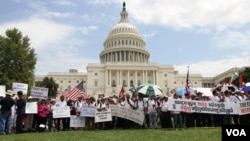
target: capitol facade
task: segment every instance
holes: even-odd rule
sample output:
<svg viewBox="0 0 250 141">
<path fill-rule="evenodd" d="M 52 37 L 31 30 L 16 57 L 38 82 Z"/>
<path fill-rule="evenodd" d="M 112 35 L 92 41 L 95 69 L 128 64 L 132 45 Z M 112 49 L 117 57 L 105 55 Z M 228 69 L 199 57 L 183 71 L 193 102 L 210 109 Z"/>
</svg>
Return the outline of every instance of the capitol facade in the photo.
<svg viewBox="0 0 250 141">
<path fill-rule="evenodd" d="M 105 94 L 106 96 L 117 95 L 123 86 L 125 91 L 129 91 L 130 88 L 139 86 L 144 83 L 152 83 L 161 87 L 164 94 L 168 94 L 169 90 L 173 89 L 177 89 L 183 86 L 185 87 L 187 74 L 181 74 L 171 65 L 162 65 L 155 63 L 149 63 L 150 53 L 146 49 L 146 44 L 137 28 L 129 22 L 128 13 L 124 2 L 123 8 L 120 14 L 121 18 L 119 22 L 111 29 L 104 43 L 104 47 L 100 54 L 100 63 L 89 63 L 86 68 L 87 72 L 78 72 L 78 70 L 70 69 L 69 72 L 50 72 L 45 76 L 36 76 L 35 81 L 42 81 L 44 77 L 52 77 L 59 86 L 58 91 L 59 93 L 65 90 L 71 90 L 82 81 L 84 81 L 84 88 L 86 94 L 95 96 L 99 94 Z M 233 68 L 214 77 L 202 77 L 201 74 L 189 74 L 189 82 L 192 87 L 203 87 L 210 88 L 226 77 L 231 77 L 233 70 Z"/>
</svg>

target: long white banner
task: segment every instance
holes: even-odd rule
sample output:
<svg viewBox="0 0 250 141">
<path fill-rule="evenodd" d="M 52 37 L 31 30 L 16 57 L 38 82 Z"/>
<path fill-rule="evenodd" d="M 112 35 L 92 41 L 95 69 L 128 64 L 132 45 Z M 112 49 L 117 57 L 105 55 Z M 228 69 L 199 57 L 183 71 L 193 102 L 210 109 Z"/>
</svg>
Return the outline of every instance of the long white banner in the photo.
<svg viewBox="0 0 250 141">
<path fill-rule="evenodd" d="M 118 108 L 117 109 L 117 116 L 123 118 L 130 120 L 141 125 L 143 124 L 145 116 L 143 115 L 145 114 L 139 111 L 130 109 L 126 109 L 125 107 L 120 107 Z"/>
<path fill-rule="evenodd" d="M 182 100 L 170 99 L 168 105 L 168 110 L 171 111 L 191 112 L 197 113 L 201 113 L 220 114 L 229 114 L 240 115 L 249 114 L 250 112 L 250 101 L 242 101 L 238 103 L 230 102 L 218 102 L 204 101 L 186 100 Z"/>
</svg>

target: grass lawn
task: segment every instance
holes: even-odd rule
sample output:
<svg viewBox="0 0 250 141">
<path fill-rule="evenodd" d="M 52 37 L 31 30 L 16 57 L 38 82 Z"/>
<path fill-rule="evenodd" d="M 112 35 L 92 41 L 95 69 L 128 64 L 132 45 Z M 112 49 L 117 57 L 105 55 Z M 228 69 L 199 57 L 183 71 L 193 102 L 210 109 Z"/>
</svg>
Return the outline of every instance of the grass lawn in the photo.
<svg viewBox="0 0 250 141">
<path fill-rule="evenodd" d="M 162 129 L 142 129 L 134 130 L 136 129 L 126 130 L 116 129 L 110 130 L 94 130 L 96 131 L 87 130 L 67 131 L 53 132 L 31 133 L 16 134 L 4 135 L 0 136 L 0 141 L 221 141 L 221 128 L 191 128 L 189 129 L 178 130 Z"/>
</svg>

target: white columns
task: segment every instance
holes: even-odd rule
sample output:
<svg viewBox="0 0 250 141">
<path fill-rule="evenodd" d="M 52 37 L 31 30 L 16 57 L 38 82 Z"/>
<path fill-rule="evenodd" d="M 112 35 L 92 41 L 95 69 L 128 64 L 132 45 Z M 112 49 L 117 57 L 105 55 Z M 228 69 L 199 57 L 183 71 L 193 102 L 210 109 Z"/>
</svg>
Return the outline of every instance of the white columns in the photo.
<svg viewBox="0 0 250 141">
<path fill-rule="evenodd" d="M 128 81 L 127 79 L 127 87 L 129 87 L 130 83 L 130 71 L 128 69 L 127 77 Z"/>
<path fill-rule="evenodd" d="M 109 70 L 109 84 L 107 85 L 111 86 L 111 70 Z"/>
<path fill-rule="evenodd" d="M 145 83 L 144 70 L 142 72 L 142 83 Z"/>
<path fill-rule="evenodd" d="M 119 81 L 120 86 L 122 86 L 123 85 L 122 80 L 122 70 L 120 70 L 120 74 Z"/>
<path fill-rule="evenodd" d="M 106 88 L 108 85 L 108 70 L 106 70 L 105 73 L 105 81 L 106 79 L 105 84 Z"/>
<path fill-rule="evenodd" d="M 156 80 L 155 84 L 158 85 L 158 71 L 156 69 Z"/>
<path fill-rule="evenodd" d="M 119 76 L 120 78 L 119 74 L 120 70 L 117 70 L 116 73 L 116 78 L 117 76 L 116 83 L 116 87 L 120 86 L 119 85 Z"/>
<path fill-rule="evenodd" d="M 157 84 L 155 82 L 155 70 L 152 71 L 153 77 L 152 75 L 153 79 L 153 84 Z"/>
<path fill-rule="evenodd" d="M 137 87 L 138 85 L 138 84 L 137 81 L 138 83 L 137 76 L 137 70 L 135 70 L 135 79 L 134 86 Z"/>
</svg>

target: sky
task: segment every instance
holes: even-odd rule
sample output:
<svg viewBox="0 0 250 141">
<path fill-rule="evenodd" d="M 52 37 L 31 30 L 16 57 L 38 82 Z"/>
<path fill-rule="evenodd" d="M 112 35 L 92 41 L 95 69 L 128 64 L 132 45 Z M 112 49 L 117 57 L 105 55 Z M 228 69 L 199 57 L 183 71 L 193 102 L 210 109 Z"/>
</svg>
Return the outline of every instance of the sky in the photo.
<svg viewBox="0 0 250 141">
<path fill-rule="evenodd" d="M 122 3 L 126 1 L 126 9 L 129 14 L 129 21 L 137 27 L 146 43 L 146 49 L 150 54 L 150 62 L 162 65 L 173 65 L 176 70 L 183 74 L 187 73 L 188 65 L 190 74 L 200 74 L 204 77 L 213 77 L 229 69 L 236 67 L 250 66 L 250 59 L 249 55 L 250 47 L 250 0 L 156 0 L 0 0 L 0 35 L 5 36 L 5 30 L 16 28 L 21 31 L 23 36 L 28 36 L 30 39 L 30 46 L 35 49 L 37 56 L 37 62 L 35 72 L 36 75 L 46 75 L 50 72 L 67 72 L 71 69 L 76 69 L 80 72 L 86 72 L 86 66 L 90 63 L 100 63 L 99 55 L 104 48 L 103 44 L 112 28 L 119 22 L 122 9 Z"/>
</svg>

